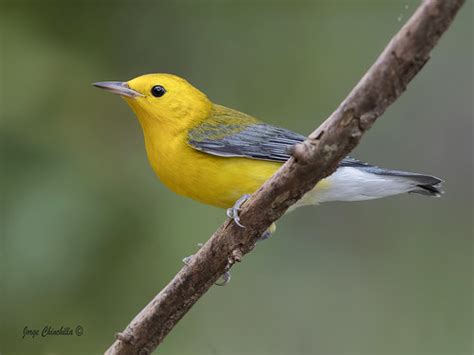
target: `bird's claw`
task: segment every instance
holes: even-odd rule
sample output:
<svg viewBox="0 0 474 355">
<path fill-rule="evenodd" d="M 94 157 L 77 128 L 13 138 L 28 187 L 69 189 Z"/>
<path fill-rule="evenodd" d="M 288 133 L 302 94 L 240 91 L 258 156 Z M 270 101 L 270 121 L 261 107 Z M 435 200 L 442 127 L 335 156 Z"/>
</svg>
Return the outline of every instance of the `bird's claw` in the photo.
<svg viewBox="0 0 474 355">
<path fill-rule="evenodd" d="M 223 281 L 217 282 L 215 282 L 215 285 L 218 286 L 225 286 L 230 282 L 231 278 L 231 273 L 228 271 L 227 271 L 221 276 L 222 280 Z"/>
<path fill-rule="evenodd" d="M 183 258 L 182 261 L 185 265 L 189 265 L 189 264 L 191 260 L 194 255 L 194 254 Z M 200 249 L 203 245 L 203 243 L 197 243 L 198 249 Z"/>
<path fill-rule="evenodd" d="M 215 282 L 215 285 L 218 286 L 224 286 L 228 284 L 230 282 L 231 278 L 231 273 L 228 271 L 227 271 L 221 276 L 222 280 L 223 281 L 217 282 Z M 182 259 L 182 261 L 187 267 L 194 256 L 194 254 L 193 254 Z M 200 249 L 203 245 L 203 243 L 197 243 L 198 249 Z"/>
<path fill-rule="evenodd" d="M 226 215 L 230 218 L 234 220 L 234 221 L 239 227 L 244 228 L 246 227 L 242 224 L 241 225 L 239 214 L 240 208 L 243 203 L 250 198 L 251 195 L 247 194 L 241 196 L 235 203 L 233 207 L 227 209 Z"/>
</svg>

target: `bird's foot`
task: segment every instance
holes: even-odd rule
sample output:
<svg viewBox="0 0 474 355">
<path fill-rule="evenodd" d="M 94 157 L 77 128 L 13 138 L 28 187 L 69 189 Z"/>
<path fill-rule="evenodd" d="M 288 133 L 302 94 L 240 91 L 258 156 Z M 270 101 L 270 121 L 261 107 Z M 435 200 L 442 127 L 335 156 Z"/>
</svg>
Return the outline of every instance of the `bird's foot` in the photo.
<svg viewBox="0 0 474 355">
<path fill-rule="evenodd" d="M 230 281 L 231 277 L 231 273 L 228 271 L 226 271 L 221 277 L 222 281 L 219 281 L 214 284 L 218 286 L 223 286 L 227 285 Z M 194 256 L 194 254 L 193 254 L 182 259 L 182 261 L 185 265 L 189 265 L 189 264 Z M 203 245 L 203 243 L 197 243 L 198 249 L 200 249 Z"/>
<path fill-rule="evenodd" d="M 215 282 L 215 285 L 218 286 L 225 286 L 230 282 L 231 278 L 231 273 L 228 271 L 226 271 L 221 277 L 222 281 Z"/>
<path fill-rule="evenodd" d="M 188 266 L 190 262 L 194 255 L 194 254 L 191 255 L 183 258 L 182 261 L 186 266 Z M 197 243 L 198 249 L 199 251 L 203 245 L 203 243 Z"/>
<path fill-rule="evenodd" d="M 241 196 L 235 203 L 233 207 L 229 208 L 228 208 L 226 213 L 229 218 L 233 219 L 236 224 L 242 228 L 245 228 L 245 226 L 241 224 L 239 214 L 240 208 L 243 203 L 250 198 L 251 195 L 247 194 Z"/>
<path fill-rule="evenodd" d="M 247 194 L 246 194 L 242 196 L 235 202 L 235 203 L 233 207 L 229 208 L 226 213 L 228 217 L 233 219 L 236 224 L 242 228 L 246 228 L 245 227 L 240 221 L 239 212 L 241 207 L 243 203 L 249 199 L 251 195 Z M 276 224 L 272 222 L 272 224 L 261 236 L 258 240 L 258 241 L 262 241 L 267 239 L 275 232 L 276 228 Z"/>
</svg>

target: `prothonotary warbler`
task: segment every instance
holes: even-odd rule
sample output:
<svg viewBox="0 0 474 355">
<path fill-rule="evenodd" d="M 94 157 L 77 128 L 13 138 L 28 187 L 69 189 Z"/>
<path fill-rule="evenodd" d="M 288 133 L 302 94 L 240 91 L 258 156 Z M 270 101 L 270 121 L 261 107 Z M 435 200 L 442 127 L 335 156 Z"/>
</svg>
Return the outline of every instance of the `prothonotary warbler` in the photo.
<svg viewBox="0 0 474 355">
<path fill-rule="evenodd" d="M 306 137 L 286 129 L 267 124 L 249 115 L 214 103 L 204 94 L 182 78 L 169 74 L 147 74 L 125 82 L 97 82 L 95 86 L 122 96 L 136 114 L 143 130 L 145 145 L 150 164 L 163 183 L 175 192 L 203 203 L 228 209 L 228 215 L 234 217 L 236 223 L 240 224 L 237 211 L 245 197 L 257 190 L 289 157 L 288 147 L 303 141 Z M 414 193 L 429 196 L 440 196 L 442 180 L 433 176 L 376 167 L 347 156 L 333 174 L 320 182 L 300 200 L 292 208 L 329 201 L 354 201 L 374 199 L 404 193 Z"/>
</svg>

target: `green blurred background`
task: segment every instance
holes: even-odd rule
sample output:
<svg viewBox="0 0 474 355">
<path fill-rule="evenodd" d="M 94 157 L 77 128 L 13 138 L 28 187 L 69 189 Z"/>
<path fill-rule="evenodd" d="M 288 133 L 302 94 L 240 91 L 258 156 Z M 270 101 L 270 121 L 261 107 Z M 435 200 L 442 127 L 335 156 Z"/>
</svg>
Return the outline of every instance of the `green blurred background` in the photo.
<svg viewBox="0 0 474 355">
<path fill-rule="evenodd" d="M 91 87 L 93 81 L 126 80 L 148 72 L 170 72 L 183 76 L 217 102 L 302 133 L 312 132 L 337 106 L 416 7 L 418 1 L 287 1 L 146 1 L 100 2 L 2 1 L 0 14 L 1 32 L 1 153 L 2 221 L 0 253 L 1 281 L 1 354 L 90 354 L 103 352 L 131 319 L 182 267 L 181 258 L 195 252 L 225 218 L 224 211 L 174 195 L 157 180 L 147 162 L 140 126 L 122 99 Z M 410 195 L 357 203 L 335 203 L 301 209 L 282 218 L 275 236 L 261 245 L 232 271 L 232 281 L 228 287 L 214 287 L 184 318 L 156 352 L 163 354 L 472 354 L 473 70 L 473 4 L 469 0 L 433 54 L 432 58 L 403 95 L 365 137 L 353 155 L 380 166 L 429 173 L 446 179 L 446 193 L 441 200 Z M 84 328 L 83 336 L 22 338 L 24 327 L 41 329 L 46 325 Z"/>
</svg>

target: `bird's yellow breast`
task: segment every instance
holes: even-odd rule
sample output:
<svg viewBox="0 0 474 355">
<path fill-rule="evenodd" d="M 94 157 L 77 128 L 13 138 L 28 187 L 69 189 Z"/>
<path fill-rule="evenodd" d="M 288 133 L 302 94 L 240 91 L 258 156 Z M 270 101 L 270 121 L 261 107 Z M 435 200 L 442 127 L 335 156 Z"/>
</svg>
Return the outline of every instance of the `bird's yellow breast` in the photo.
<svg viewBox="0 0 474 355">
<path fill-rule="evenodd" d="M 198 151 L 189 146 L 185 132 L 181 135 L 171 136 L 164 130 L 144 129 L 145 142 L 148 158 L 152 167 L 163 183 L 175 192 L 207 204 L 225 208 L 231 207 L 239 197 L 245 194 L 251 194 L 259 188 L 281 165 L 280 163 L 241 158 L 227 158 L 215 156 Z"/>
</svg>

